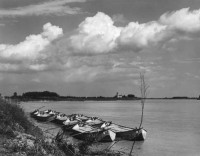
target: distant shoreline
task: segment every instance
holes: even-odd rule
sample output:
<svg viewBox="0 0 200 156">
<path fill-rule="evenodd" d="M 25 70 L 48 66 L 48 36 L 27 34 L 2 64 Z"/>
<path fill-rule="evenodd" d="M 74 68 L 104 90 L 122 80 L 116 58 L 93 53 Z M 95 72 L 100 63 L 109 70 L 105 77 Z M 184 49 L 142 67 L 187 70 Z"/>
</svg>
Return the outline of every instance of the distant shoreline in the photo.
<svg viewBox="0 0 200 156">
<path fill-rule="evenodd" d="M 86 97 L 68 96 L 61 96 L 54 92 L 45 91 L 41 92 L 37 92 L 33 91 L 35 92 L 28 92 L 24 93 L 21 95 L 17 95 L 16 91 L 13 95 L 14 96 L 9 96 L 3 97 L 7 100 L 24 101 L 119 101 L 119 100 L 123 101 L 137 100 L 141 100 L 141 97 L 137 97 L 133 94 L 123 95 L 119 95 L 117 91 L 117 93 L 115 96 L 111 97 L 98 96 L 96 97 Z M 160 100 L 158 99 L 165 100 L 200 100 L 200 97 L 195 97 L 179 96 L 176 96 L 172 97 L 150 98 L 146 98 L 147 100 L 149 99 Z"/>
<path fill-rule="evenodd" d="M 81 102 L 88 101 L 134 101 L 141 100 L 141 98 L 127 99 L 123 98 L 125 99 L 121 98 L 115 99 L 108 98 L 107 100 L 107 98 L 101 99 L 55 99 L 47 98 L 41 99 L 43 98 L 37 99 L 39 98 L 33 99 L 28 99 L 24 100 L 15 98 L 10 98 L 6 100 L 10 100 L 14 101 L 13 100 L 17 102 L 28 102 L 32 101 L 41 102 L 52 101 L 50 102 L 63 101 L 83 101 Z M 146 100 L 200 100 L 199 98 L 146 98 Z"/>
</svg>

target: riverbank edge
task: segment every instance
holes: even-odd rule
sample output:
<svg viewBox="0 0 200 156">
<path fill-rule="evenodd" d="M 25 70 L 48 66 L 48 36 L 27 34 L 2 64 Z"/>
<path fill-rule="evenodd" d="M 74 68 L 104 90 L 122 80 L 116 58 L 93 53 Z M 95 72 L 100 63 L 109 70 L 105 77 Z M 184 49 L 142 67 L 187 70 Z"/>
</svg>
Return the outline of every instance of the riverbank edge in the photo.
<svg viewBox="0 0 200 156">
<path fill-rule="evenodd" d="M 119 156 L 122 154 L 119 152 L 109 150 L 103 151 L 89 151 L 89 147 L 93 144 L 88 142 L 82 142 L 76 146 L 71 146 L 70 142 L 68 145 L 68 138 L 61 129 L 57 135 L 50 136 L 46 133 L 39 127 L 34 125 L 34 123 L 20 105 L 13 103 L 9 103 L 2 99 L 0 99 L 0 155 L 9 156 L 68 156 L 72 155 L 75 156 L 88 155 L 86 156 L 92 155 L 107 156 L 105 155 L 114 156 Z"/>
<path fill-rule="evenodd" d="M 46 155 L 51 156 L 49 155 L 56 156 L 65 156 L 64 151 L 60 150 L 56 143 L 55 138 L 45 135 L 43 131 L 38 127 L 34 125 L 34 123 L 29 120 L 27 115 L 23 109 L 18 105 L 14 103 L 9 103 L 1 99 L 0 100 L 0 151 L 0 155 L 9 156 L 37 156 Z"/>
</svg>

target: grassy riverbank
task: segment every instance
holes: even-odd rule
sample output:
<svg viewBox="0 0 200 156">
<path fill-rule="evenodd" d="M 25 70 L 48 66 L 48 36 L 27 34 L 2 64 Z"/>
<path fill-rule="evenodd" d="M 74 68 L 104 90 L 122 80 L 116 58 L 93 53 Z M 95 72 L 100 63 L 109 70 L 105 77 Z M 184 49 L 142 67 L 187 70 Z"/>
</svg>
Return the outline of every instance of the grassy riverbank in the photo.
<svg viewBox="0 0 200 156">
<path fill-rule="evenodd" d="M 16 104 L 12 104 L 0 99 L 0 155 L 7 156 L 71 156 L 69 155 L 78 156 L 85 155 L 90 156 L 88 155 L 111 156 L 119 156 L 122 154 L 119 152 L 115 152 L 110 150 L 96 151 L 89 150 L 93 143 L 89 142 L 81 142 L 75 145 L 68 141 L 68 136 L 62 131 L 59 132 L 56 137 L 52 137 L 46 136 L 40 128 L 36 126 L 28 119 L 27 115 L 24 111 L 20 106 Z"/>
<path fill-rule="evenodd" d="M 21 155 L 26 156 L 39 156 L 46 155 L 63 156 L 65 155 L 57 146 L 53 141 L 52 138 L 46 138 L 40 128 L 36 127 L 33 123 L 29 121 L 25 113 L 21 107 L 15 104 L 11 104 L 6 102 L 2 100 L 0 100 L 0 141 L 0 155 L 9 156 L 15 156 Z"/>
</svg>

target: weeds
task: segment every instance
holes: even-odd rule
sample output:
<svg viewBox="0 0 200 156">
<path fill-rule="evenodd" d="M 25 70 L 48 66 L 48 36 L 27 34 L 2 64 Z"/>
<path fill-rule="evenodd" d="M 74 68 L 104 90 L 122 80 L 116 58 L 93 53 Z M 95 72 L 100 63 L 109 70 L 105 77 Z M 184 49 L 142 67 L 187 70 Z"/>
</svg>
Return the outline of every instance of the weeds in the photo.
<svg viewBox="0 0 200 156">
<path fill-rule="evenodd" d="M 41 137 L 43 135 L 41 130 L 37 127 L 36 127 L 28 120 L 26 115 L 23 109 L 18 105 L 14 104 L 10 104 L 2 100 L 0 100 L 0 109 L 1 107 L 0 114 L 0 134 L 3 134 L 9 137 L 14 137 L 14 131 L 24 132 L 32 135 L 37 137 Z"/>
</svg>

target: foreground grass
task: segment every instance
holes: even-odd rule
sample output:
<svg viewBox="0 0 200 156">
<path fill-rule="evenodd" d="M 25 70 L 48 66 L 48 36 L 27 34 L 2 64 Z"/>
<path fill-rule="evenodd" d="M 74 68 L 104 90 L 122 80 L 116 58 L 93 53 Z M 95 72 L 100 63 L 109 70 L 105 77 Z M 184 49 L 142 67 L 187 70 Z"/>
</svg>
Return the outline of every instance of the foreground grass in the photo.
<svg viewBox="0 0 200 156">
<path fill-rule="evenodd" d="M 77 146 L 65 141 L 67 138 L 62 137 L 58 139 L 58 135 L 53 138 L 49 138 L 43 134 L 42 130 L 31 122 L 26 115 L 24 111 L 20 106 L 16 104 L 12 104 L 0 99 L 0 155 L 9 156 L 71 156 L 69 155 L 76 156 L 80 156 L 84 155 L 91 156 L 89 155 L 110 156 L 118 156 L 122 155 L 118 152 L 110 151 L 90 151 L 89 149 L 92 144 L 91 142 L 83 142 L 77 145 Z"/>
<path fill-rule="evenodd" d="M 10 104 L 0 99 L 0 109 L 1 107 L 0 114 L 0 134 L 6 135 L 8 137 L 14 137 L 14 131 L 22 132 L 33 135 L 33 136 L 38 137 L 42 137 L 43 134 L 41 130 L 37 127 L 32 124 L 27 118 L 23 109 L 18 105 L 14 104 Z"/>
<path fill-rule="evenodd" d="M 0 141 L 0 155 L 11 156 L 9 155 L 15 156 L 19 155 L 28 156 L 39 156 L 48 155 L 50 154 L 54 156 L 60 156 L 65 155 L 56 145 L 56 144 L 53 139 L 48 138 L 44 137 L 43 133 L 40 128 L 36 127 L 33 123 L 29 121 L 24 111 L 19 105 L 13 104 L 8 103 L 1 99 L 0 100 Z"/>
</svg>

